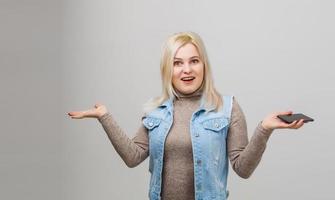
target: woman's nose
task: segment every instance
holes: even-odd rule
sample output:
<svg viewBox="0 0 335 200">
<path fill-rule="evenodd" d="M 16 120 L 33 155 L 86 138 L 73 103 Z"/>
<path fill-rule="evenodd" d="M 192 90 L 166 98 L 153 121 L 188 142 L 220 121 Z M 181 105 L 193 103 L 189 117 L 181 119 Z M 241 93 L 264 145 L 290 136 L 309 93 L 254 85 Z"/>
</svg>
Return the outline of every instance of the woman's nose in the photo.
<svg viewBox="0 0 335 200">
<path fill-rule="evenodd" d="M 185 64 L 184 66 L 183 64 L 183 72 L 188 73 L 192 72 L 191 71 L 191 68 L 189 64 Z"/>
</svg>

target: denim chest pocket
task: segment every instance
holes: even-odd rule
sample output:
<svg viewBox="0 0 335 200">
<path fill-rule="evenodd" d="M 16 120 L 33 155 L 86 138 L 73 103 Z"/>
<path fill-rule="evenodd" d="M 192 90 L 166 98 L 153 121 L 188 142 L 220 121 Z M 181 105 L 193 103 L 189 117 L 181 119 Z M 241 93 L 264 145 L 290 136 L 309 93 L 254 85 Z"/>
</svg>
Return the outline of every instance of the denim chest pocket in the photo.
<svg viewBox="0 0 335 200">
<path fill-rule="evenodd" d="M 201 123 L 203 128 L 203 133 L 205 137 L 206 145 L 205 145 L 209 152 L 208 157 L 209 162 L 208 166 L 209 176 L 211 177 L 215 177 L 215 181 L 211 182 L 213 188 L 218 188 L 217 191 L 221 191 L 223 188 L 222 181 L 220 177 L 224 177 L 225 167 L 225 162 L 227 157 L 226 146 L 227 138 L 227 134 L 229 126 L 229 119 L 223 116 L 224 117 L 218 117 L 206 119 Z M 217 199 L 217 194 L 216 197 Z"/>
<path fill-rule="evenodd" d="M 210 132 L 219 133 L 225 133 L 225 131 L 228 127 L 229 121 L 227 118 L 221 117 L 219 118 L 215 118 L 204 120 L 202 123 L 204 129 L 208 131 L 206 132 L 212 133 Z"/>
<path fill-rule="evenodd" d="M 146 117 L 143 121 L 144 126 L 150 131 L 154 129 L 155 127 L 159 126 L 159 125 L 161 121 L 161 119 L 154 117 Z"/>
</svg>

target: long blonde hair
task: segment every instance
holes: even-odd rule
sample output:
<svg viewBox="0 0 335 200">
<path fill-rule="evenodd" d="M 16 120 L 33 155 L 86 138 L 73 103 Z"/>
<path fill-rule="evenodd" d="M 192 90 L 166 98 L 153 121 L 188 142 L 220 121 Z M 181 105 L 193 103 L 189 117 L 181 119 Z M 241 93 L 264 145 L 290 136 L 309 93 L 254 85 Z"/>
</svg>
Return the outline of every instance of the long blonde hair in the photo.
<svg viewBox="0 0 335 200">
<path fill-rule="evenodd" d="M 163 102 L 169 99 L 174 99 L 177 94 L 172 84 L 173 68 L 174 57 L 178 49 L 188 43 L 192 44 L 197 48 L 200 58 L 204 64 L 204 79 L 202 84 L 203 90 L 202 98 L 204 98 L 204 107 L 207 109 L 213 109 L 217 111 L 222 107 L 223 101 L 221 96 L 215 88 L 212 76 L 211 69 L 203 42 L 199 35 L 193 32 L 179 32 L 181 33 L 176 33 L 169 37 L 164 44 L 160 63 L 161 76 L 162 84 L 162 92 L 161 96 L 155 98 L 150 100 L 144 106 L 144 112 L 147 113 L 161 105 Z"/>
</svg>

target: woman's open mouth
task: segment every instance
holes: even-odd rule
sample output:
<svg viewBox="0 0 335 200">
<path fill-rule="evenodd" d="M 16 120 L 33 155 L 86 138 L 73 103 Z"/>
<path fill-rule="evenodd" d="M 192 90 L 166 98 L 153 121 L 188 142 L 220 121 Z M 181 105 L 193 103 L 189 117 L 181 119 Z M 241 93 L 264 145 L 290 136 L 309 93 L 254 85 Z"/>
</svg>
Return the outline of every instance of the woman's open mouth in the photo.
<svg viewBox="0 0 335 200">
<path fill-rule="evenodd" d="M 192 81 L 196 78 L 192 76 L 188 77 L 184 77 L 180 79 L 185 83 L 190 84 L 188 83 L 192 83 Z"/>
</svg>

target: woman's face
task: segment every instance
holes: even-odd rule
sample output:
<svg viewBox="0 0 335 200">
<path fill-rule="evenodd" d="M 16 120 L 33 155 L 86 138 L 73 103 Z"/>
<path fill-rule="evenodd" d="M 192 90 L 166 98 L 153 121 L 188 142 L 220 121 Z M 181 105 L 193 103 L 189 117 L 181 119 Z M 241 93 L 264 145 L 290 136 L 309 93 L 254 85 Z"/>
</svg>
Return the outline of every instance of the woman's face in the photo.
<svg viewBox="0 0 335 200">
<path fill-rule="evenodd" d="M 188 43 L 178 49 L 175 55 L 173 65 L 173 72 L 172 83 L 175 89 L 184 94 L 188 94 L 192 93 L 198 89 L 201 85 L 204 78 L 204 65 L 200 58 L 197 48 L 191 43 Z"/>
</svg>

